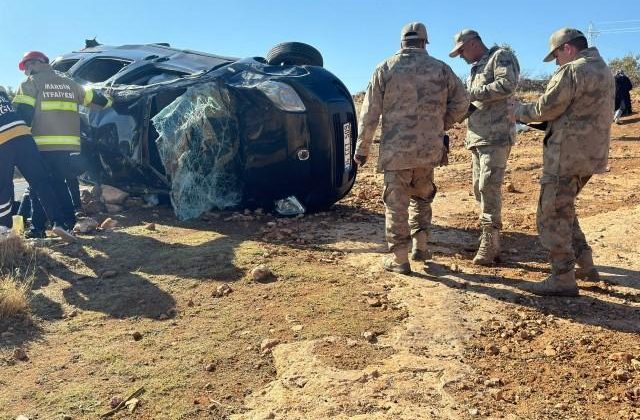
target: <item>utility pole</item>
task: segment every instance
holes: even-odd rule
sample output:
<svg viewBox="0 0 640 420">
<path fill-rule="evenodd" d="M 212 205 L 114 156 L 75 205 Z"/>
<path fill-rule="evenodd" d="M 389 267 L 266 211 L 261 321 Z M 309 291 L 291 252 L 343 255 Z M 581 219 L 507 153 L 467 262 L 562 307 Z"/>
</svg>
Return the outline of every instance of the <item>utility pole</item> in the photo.
<svg viewBox="0 0 640 420">
<path fill-rule="evenodd" d="M 593 22 L 589 22 L 588 30 L 587 33 L 588 43 L 589 45 L 593 45 L 595 44 L 595 40 L 597 37 L 599 33 L 596 28 L 595 24 Z"/>
</svg>

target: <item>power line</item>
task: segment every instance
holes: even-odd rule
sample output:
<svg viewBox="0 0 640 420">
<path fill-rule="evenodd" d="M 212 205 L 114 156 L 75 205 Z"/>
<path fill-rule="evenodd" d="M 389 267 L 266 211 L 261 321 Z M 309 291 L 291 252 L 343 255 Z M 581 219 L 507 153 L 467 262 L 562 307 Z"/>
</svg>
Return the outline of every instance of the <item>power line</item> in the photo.
<svg viewBox="0 0 640 420">
<path fill-rule="evenodd" d="M 599 22 L 598 25 L 619 25 L 623 27 L 606 27 L 603 29 L 599 29 L 594 22 L 589 22 L 587 34 L 589 44 L 593 45 L 598 37 L 603 34 L 607 35 L 610 34 L 617 34 L 640 33 L 640 20 L 633 19 L 631 20 L 614 21 L 604 22 Z M 638 23 L 638 25 L 627 25 L 631 23 Z"/>
<path fill-rule="evenodd" d="M 598 22 L 598 24 L 603 25 L 609 24 L 628 23 L 636 23 L 640 22 L 640 19 L 636 20 L 628 20 L 614 21 L 602 22 Z"/>
</svg>

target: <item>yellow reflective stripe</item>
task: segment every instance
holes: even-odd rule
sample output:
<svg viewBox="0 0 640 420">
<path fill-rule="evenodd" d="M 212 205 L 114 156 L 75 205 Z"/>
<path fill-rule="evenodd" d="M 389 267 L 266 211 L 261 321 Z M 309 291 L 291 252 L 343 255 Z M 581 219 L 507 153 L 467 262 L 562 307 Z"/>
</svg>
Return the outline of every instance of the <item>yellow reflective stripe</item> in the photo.
<svg viewBox="0 0 640 420">
<path fill-rule="evenodd" d="M 107 101 L 107 103 L 104 107 L 104 108 L 108 108 L 112 106 L 113 101 L 110 97 L 106 97 Z"/>
<path fill-rule="evenodd" d="M 13 103 L 20 103 L 29 105 L 33 107 L 33 105 L 34 107 L 36 102 L 36 98 L 30 96 L 24 95 L 15 95 L 14 100 L 13 98 Z"/>
<path fill-rule="evenodd" d="M 92 89 L 87 89 L 89 90 L 85 90 L 85 94 L 83 104 L 84 106 L 88 106 L 92 102 L 94 93 Z"/>
<path fill-rule="evenodd" d="M 30 135 L 31 133 L 30 129 L 24 125 L 18 125 L 18 126 L 11 128 L 0 133 L 0 144 L 4 143 L 17 137 L 25 135 Z"/>
<path fill-rule="evenodd" d="M 43 146 L 50 145 L 80 145 L 80 136 L 34 136 L 35 141 L 37 145 Z"/>
<path fill-rule="evenodd" d="M 75 102 L 61 101 L 41 101 L 41 110 L 44 111 L 78 111 L 78 107 Z"/>
</svg>

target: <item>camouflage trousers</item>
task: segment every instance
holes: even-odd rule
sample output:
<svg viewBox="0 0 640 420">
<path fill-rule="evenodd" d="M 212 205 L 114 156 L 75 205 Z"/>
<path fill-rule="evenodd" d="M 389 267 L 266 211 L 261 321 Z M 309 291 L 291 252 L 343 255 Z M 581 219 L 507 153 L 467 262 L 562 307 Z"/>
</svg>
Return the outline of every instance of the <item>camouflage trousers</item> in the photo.
<svg viewBox="0 0 640 420">
<path fill-rule="evenodd" d="M 434 177 L 434 168 L 416 168 L 410 169 L 384 172 L 384 182 L 383 201 L 385 205 L 385 224 L 386 238 L 389 248 L 393 252 L 401 253 L 406 251 L 407 255 L 411 247 L 411 239 L 419 232 L 423 231 L 428 233 L 432 217 L 431 204 L 436 194 L 436 187 L 433 181 Z"/>
<path fill-rule="evenodd" d="M 474 195 L 480 209 L 479 219 L 481 227 L 490 227 L 501 229 L 502 225 L 501 213 L 502 203 L 502 185 L 505 173 L 507 162 L 511 149 L 511 145 L 498 146 L 489 145 L 485 146 L 476 146 L 471 148 L 472 156 L 472 171 Z"/>
<path fill-rule="evenodd" d="M 563 177 L 551 182 L 542 182 L 537 213 L 537 228 L 542 246 L 549 252 L 549 260 L 554 274 L 561 274 L 569 271 L 574 268 L 576 257 L 586 250 L 591 250 L 580 227 L 575 211 L 575 202 L 578 194 L 589 180 L 591 176 L 575 177 Z"/>
</svg>

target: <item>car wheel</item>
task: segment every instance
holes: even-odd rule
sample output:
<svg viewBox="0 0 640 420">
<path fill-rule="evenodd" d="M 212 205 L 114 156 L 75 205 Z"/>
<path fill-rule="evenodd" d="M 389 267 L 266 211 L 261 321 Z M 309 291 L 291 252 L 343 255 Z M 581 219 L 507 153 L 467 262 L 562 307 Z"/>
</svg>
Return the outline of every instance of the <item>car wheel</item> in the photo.
<svg viewBox="0 0 640 420">
<path fill-rule="evenodd" d="M 268 53 L 266 57 L 268 64 L 273 65 L 309 65 L 323 67 L 323 59 L 321 53 L 316 49 L 310 45 L 298 42 L 285 42 L 274 46 Z"/>
</svg>

